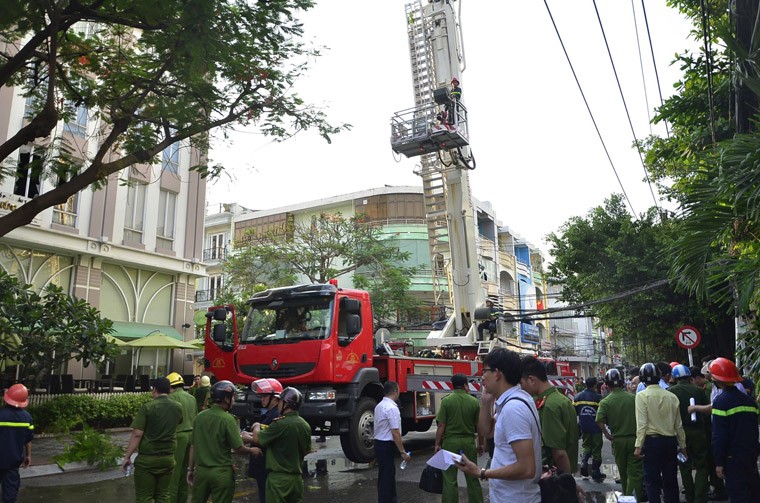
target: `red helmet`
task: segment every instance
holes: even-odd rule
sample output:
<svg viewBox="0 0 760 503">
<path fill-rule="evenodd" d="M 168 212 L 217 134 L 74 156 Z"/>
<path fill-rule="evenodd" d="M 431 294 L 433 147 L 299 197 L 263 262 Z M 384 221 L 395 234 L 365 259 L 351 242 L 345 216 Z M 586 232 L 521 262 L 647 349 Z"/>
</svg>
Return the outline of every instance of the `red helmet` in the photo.
<svg viewBox="0 0 760 503">
<path fill-rule="evenodd" d="M 283 390 L 281 383 L 277 380 L 272 378 L 262 378 L 264 379 L 259 379 L 253 382 L 251 386 L 252 390 L 253 391 L 258 394 L 273 394 L 278 397 Z"/>
<path fill-rule="evenodd" d="M 721 357 L 712 361 L 709 366 L 709 371 L 713 379 L 718 381 L 732 383 L 741 382 L 742 378 L 739 374 L 737 367 L 731 360 Z"/>
<path fill-rule="evenodd" d="M 26 408 L 28 404 L 28 389 L 21 383 L 12 385 L 3 396 L 4 401 L 9 405 L 20 408 Z"/>
<path fill-rule="evenodd" d="M 670 364 L 671 369 L 675 368 L 678 365 L 680 365 L 680 362 L 674 361 L 672 362 L 670 362 L 669 366 Z"/>
</svg>

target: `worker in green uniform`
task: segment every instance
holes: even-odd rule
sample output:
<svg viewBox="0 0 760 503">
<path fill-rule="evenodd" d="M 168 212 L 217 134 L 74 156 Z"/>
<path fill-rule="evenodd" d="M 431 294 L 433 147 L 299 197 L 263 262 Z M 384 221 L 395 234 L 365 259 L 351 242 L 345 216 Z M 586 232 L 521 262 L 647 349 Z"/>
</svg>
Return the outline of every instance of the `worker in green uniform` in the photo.
<svg viewBox="0 0 760 503">
<path fill-rule="evenodd" d="M 252 429 L 252 438 L 254 443 L 266 449 L 266 467 L 267 471 L 266 488 L 266 503 L 297 503 L 302 501 L 304 486 L 301 474 L 304 457 L 311 449 L 311 426 L 297 413 L 303 400 L 302 393 L 292 387 L 287 387 L 280 394 L 279 408 L 281 416 L 273 421 L 268 427 L 255 422 Z"/>
<path fill-rule="evenodd" d="M 680 473 L 687 503 L 704 503 L 708 502 L 709 480 L 709 465 L 708 458 L 710 439 L 706 436 L 704 423 L 705 417 L 701 414 L 694 413 L 694 422 L 688 410 L 690 403 L 697 405 L 709 405 L 705 392 L 691 382 L 691 373 L 688 367 L 679 364 L 674 367 L 671 374 L 677 383 L 667 389 L 679 398 L 679 408 L 686 439 L 686 450 L 688 454 L 686 462 L 679 464 Z M 692 477 L 692 470 L 696 471 Z"/>
<path fill-rule="evenodd" d="M 484 452 L 484 440 L 482 436 L 478 436 L 477 447 L 476 442 L 477 427 L 480 411 L 480 401 L 467 393 L 467 377 L 463 374 L 455 374 L 451 380 L 454 391 L 442 400 L 436 419 L 437 425 L 435 445 L 436 452 L 442 449 L 458 454 L 463 453 L 470 459 L 475 459 Z M 456 466 L 452 465 L 443 473 L 442 503 L 459 503 L 459 494 L 457 478 L 459 470 Z M 479 503 L 483 501 L 482 488 L 478 478 L 465 474 L 468 498 L 469 503 Z"/>
<path fill-rule="evenodd" d="M 533 356 L 524 358 L 521 383 L 522 388 L 534 397 L 539 414 L 542 431 L 543 453 L 543 464 L 549 468 L 556 468 L 558 473 L 568 473 L 573 474 L 577 469 L 579 448 L 578 443 L 579 435 L 575 409 L 572 402 L 549 383 L 544 364 Z"/>
<path fill-rule="evenodd" d="M 177 427 L 183 420 L 183 410 L 180 404 L 169 399 L 170 385 L 168 378 L 156 378 L 152 383 L 153 400 L 141 406 L 131 425 L 133 431 L 126 450 L 122 468 L 125 472 L 132 463 L 131 456 L 136 450 L 138 454 L 134 464 L 134 476 L 136 503 L 169 503 L 169 487 L 175 464 L 176 433 Z"/>
<path fill-rule="evenodd" d="M 194 398 L 196 399 L 198 412 L 205 410 L 209 407 L 210 395 L 210 387 L 211 385 L 209 376 L 202 376 L 200 379 L 200 383 L 193 394 Z"/>
<path fill-rule="evenodd" d="M 626 391 L 624 378 L 618 369 L 613 368 L 607 371 L 604 381 L 612 391 L 600 401 L 596 417 L 596 422 L 605 437 L 612 443 L 615 462 L 618 468 L 623 495 L 635 496 L 638 501 L 643 501 L 643 466 L 641 458 L 634 456 L 636 427 L 635 406 L 635 394 Z"/>
<path fill-rule="evenodd" d="M 197 407 L 195 398 L 184 390 L 184 380 L 180 374 L 173 372 L 167 376 L 171 386 L 170 399 L 180 404 L 183 410 L 183 421 L 177 426 L 176 433 L 177 446 L 174 452 L 175 460 L 175 466 L 170 485 L 170 503 L 186 503 L 188 498 L 188 487 L 186 477 L 186 471 L 188 467 L 188 460 L 193 423 L 197 414 Z"/>
<path fill-rule="evenodd" d="M 211 407 L 199 413 L 194 421 L 187 474 L 187 483 L 193 486 L 192 503 L 206 503 L 210 495 L 214 503 L 231 503 L 235 489 L 235 479 L 233 467 L 232 450 L 239 454 L 262 455 L 261 450 L 255 447 L 248 447 L 244 445 L 234 416 L 228 413 L 233 401 L 236 388 L 232 382 L 224 380 L 216 383 L 210 388 Z"/>
</svg>

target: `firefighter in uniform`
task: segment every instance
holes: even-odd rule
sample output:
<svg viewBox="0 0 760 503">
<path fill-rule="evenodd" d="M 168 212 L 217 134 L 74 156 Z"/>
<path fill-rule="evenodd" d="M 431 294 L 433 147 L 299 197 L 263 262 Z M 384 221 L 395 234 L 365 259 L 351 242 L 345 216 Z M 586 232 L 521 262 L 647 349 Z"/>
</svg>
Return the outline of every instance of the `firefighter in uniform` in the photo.
<svg viewBox="0 0 760 503">
<path fill-rule="evenodd" d="M 188 458 L 194 420 L 197 414 L 197 406 L 195 398 L 184 390 L 185 381 L 180 374 L 173 372 L 167 376 L 171 386 L 170 399 L 180 404 L 183 410 L 183 421 L 177 426 L 176 433 L 175 466 L 169 489 L 170 503 L 186 503 L 188 498 L 188 487 L 186 479 L 186 471 L 188 467 Z"/>
<path fill-rule="evenodd" d="M 189 457 L 189 465 L 187 476 L 188 483 L 193 486 L 192 503 L 205 503 L 210 495 L 214 503 L 231 503 L 235 489 L 235 480 L 231 450 L 240 454 L 262 455 L 259 448 L 244 446 L 235 417 L 228 413 L 233 401 L 236 388 L 232 382 L 224 380 L 216 383 L 210 388 L 211 407 L 199 413 L 196 417 L 193 427 L 192 440 Z"/>
<path fill-rule="evenodd" d="M 470 459 L 477 459 L 477 455 L 484 453 L 484 444 L 482 436 L 478 436 L 477 447 L 475 439 L 480 411 L 480 401 L 467 393 L 467 377 L 462 374 L 455 374 L 451 380 L 454 391 L 443 399 L 436 419 L 437 425 L 435 445 L 436 453 L 441 449 L 456 453 L 463 453 Z M 458 468 L 453 465 L 443 472 L 443 482 L 442 503 L 457 503 L 459 499 L 458 482 L 457 484 Z M 469 503 L 479 503 L 483 501 L 482 488 L 478 478 L 465 474 Z"/>
<path fill-rule="evenodd" d="M 601 431 L 596 423 L 597 412 L 602 395 L 596 392 L 598 380 L 594 377 L 590 377 L 585 380 L 586 389 L 577 395 L 574 402 L 582 438 L 582 461 L 580 472 L 583 477 L 589 477 L 588 462 L 592 459 L 592 470 L 591 475 L 594 481 L 602 482 L 606 476 L 601 472 L 603 439 Z"/>
<path fill-rule="evenodd" d="M 635 408 L 635 395 L 626 391 L 623 377 L 618 369 L 613 368 L 607 371 L 604 382 L 610 387 L 611 391 L 599 404 L 596 421 L 605 437 L 612 443 L 615 462 L 619 471 L 623 495 L 635 495 L 638 501 L 643 501 L 643 467 L 642 460 L 634 455 L 636 427 Z"/>
<path fill-rule="evenodd" d="M 260 422 L 262 426 L 271 424 L 276 418 L 280 416 L 278 405 L 280 401 L 280 393 L 284 390 L 281 384 L 278 380 L 271 378 L 255 380 L 251 385 L 251 389 L 257 394 L 262 404 L 262 418 Z M 267 473 L 266 470 L 266 450 L 262 449 L 264 456 L 251 456 L 249 462 L 248 475 L 256 479 L 260 503 L 265 503 L 266 498 L 265 493 Z M 247 435 L 244 435 L 245 442 Z"/>
<path fill-rule="evenodd" d="M 692 399 L 696 405 L 705 405 L 709 403 L 705 392 L 691 382 L 691 373 L 688 367 L 679 364 L 672 368 L 672 376 L 676 384 L 667 389 L 678 397 L 681 418 L 686 438 L 687 461 L 679 466 L 687 503 L 706 503 L 708 499 L 709 479 L 709 465 L 708 461 L 709 441 L 705 431 L 704 418 L 699 414 L 695 414 L 697 421 L 692 421 L 688 408 Z M 692 477 L 692 469 L 696 470 Z"/>
<path fill-rule="evenodd" d="M 252 432 L 253 442 L 266 449 L 266 467 L 267 471 L 266 488 L 266 500 L 270 503 L 297 503 L 302 500 L 304 488 L 302 476 L 302 466 L 305 455 L 311 451 L 311 426 L 297 413 L 304 397 L 296 388 L 288 387 L 281 392 L 278 406 L 281 416 L 273 421 L 269 426 L 263 426 L 259 423 L 254 424 Z"/>
<path fill-rule="evenodd" d="M 0 481 L 4 503 L 16 503 L 20 485 L 19 466 L 26 468 L 31 464 L 31 445 L 34 427 L 31 415 L 25 409 L 28 404 L 28 389 L 22 384 L 15 384 L 6 390 L 3 399 L 6 405 L 0 409 L 0 471 Z"/>
<path fill-rule="evenodd" d="M 183 420 L 183 411 L 181 405 L 176 402 L 169 400 L 170 384 L 168 379 L 162 377 L 154 380 L 152 384 L 153 400 L 141 406 L 131 425 L 133 432 L 126 450 L 122 467 L 124 471 L 132 464 L 131 456 L 137 449 L 138 455 L 134 463 L 134 476 L 136 503 L 160 502 L 164 503 L 169 501 L 169 488 L 175 464 L 176 432 L 178 426 Z"/>
<path fill-rule="evenodd" d="M 758 439 L 758 409 L 753 399 L 733 385 L 742 380 L 734 363 L 726 358 L 717 358 L 710 363 L 709 370 L 714 382 L 723 392 L 716 397 L 712 404 L 712 443 L 717 475 L 724 480 L 731 503 L 748 503 L 756 500 L 760 494 L 760 476 L 758 472 L 757 461 L 760 450 Z"/>
</svg>

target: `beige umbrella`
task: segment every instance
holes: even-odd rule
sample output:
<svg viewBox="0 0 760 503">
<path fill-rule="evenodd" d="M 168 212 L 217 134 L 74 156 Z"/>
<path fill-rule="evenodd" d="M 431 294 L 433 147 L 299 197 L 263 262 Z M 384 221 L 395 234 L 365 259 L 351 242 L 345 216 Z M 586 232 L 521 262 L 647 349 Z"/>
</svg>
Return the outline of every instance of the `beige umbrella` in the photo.
<svg viewBox="0 0 760 503">
<path fill-rule="evenodd" d="M 156 332 L 142 338 L 133 340 L 125 344 L 127 347 L 138 348 L 139 351 L 142 348 L 156 349 L 156 362 L 154 368 L 154 377 L 157 377 L 158 367 L 158 349 L 197 349 L 194 345 L 171 337 L 161 332 Z"/>
</svg>

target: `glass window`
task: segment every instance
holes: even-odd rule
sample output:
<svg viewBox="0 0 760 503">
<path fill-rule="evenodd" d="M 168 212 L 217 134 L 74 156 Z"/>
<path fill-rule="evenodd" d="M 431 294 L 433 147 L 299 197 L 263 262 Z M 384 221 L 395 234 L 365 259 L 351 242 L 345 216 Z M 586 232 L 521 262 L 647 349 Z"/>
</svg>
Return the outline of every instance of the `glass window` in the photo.
<svg viewBox="0 0 760 503">
<path fill-rule="evenodd" d="M 74 193 L 65 203 L 58 204 L 53 207 L 53 223 L 76 228 L 77 218 L 78 193 Z M 59 186 L 68 180 L 64 177 L 59 177 L 57 186 Z"/>
<path fill-rule="evenodd" d="M 157 248 L 169 249 L 173 249 L 173 244 L 175 225 L 176 203 L 177 194 L 166 190 L 161 190 L 159 198 L 158 218 L 157 227 Z"/>
<path fill-rule="evenodd" d="M 178 173 L 179 167 L 179 143 L 174 143 L 165 149 L 162 154 L 162 169 L 170 173 Z"/>
<path fill-rule="evenodd" d="M 124 240 L 127 241 L 142 243 L 144 211 L 146 188 L 146 184 L 131 182 L 132 184 L 128 187 L 128 191 L 124 227 Z"/>
<path fill-rule="evenodd" d="M 269 303 L 253 305 L 248 313 L 241 337 L 241 343 L 281 344 L 300 340 L 323 339 L 329 337 L 333 308 L 332 297 L 309 298 L 283 303 L 280 299 Z"/>
<path fill-rule="evenodd" d="M 88 118 L 88 108 L 83 104 L 76 107 L 74 115 L 70 120 L 64 123 L 64 130 L 78 136 L 85 136 L 87 132 Z M 69 102 L 70 107 L 74 105 Z"/>
<path fill-rule="evenodd" d="M 14 194 L 29 198 L 33 198 L 40 194 L 40 179 L 42 171 L 42 157 L 31 152 L 22 152 L 19 156 L 19 160 L 16 173 L 14 188 Z"/>
</svg>

